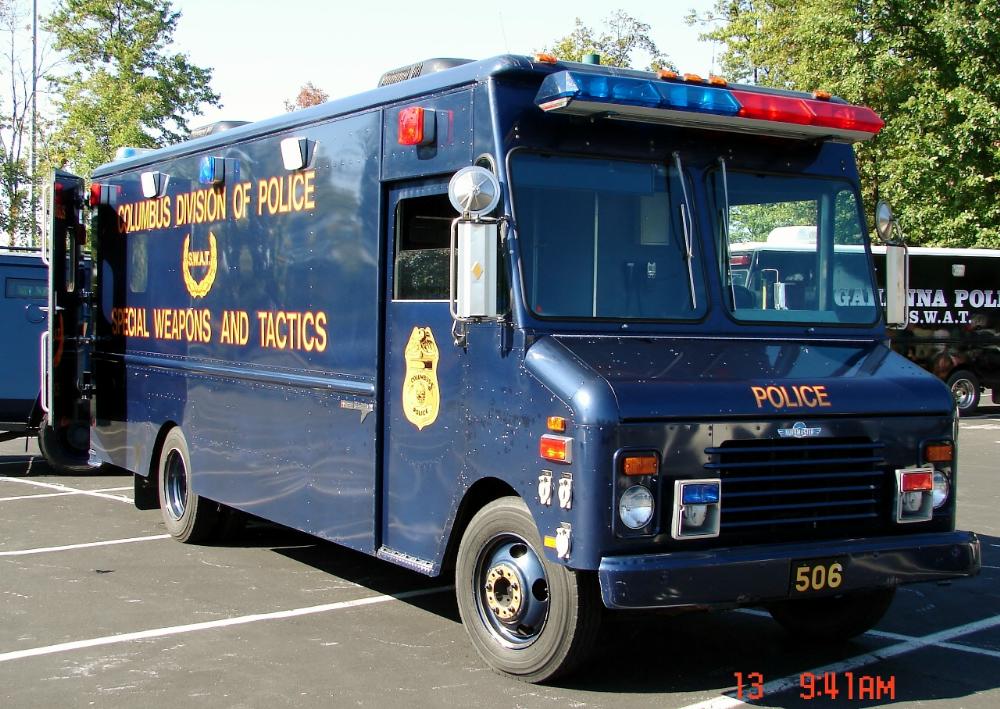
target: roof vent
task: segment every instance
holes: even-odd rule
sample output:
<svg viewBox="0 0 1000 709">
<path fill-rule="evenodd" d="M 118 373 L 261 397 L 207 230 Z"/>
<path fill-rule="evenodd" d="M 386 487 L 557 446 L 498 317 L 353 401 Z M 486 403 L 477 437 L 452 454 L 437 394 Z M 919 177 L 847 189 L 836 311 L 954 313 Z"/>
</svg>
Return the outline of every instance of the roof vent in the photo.
<svg viewBox="0 0 1000 709">
<path fill-rule="evenodd" d="M 473 60 L 457 58 L 434 58 L 388 71 L 380 77 L 378 86 L 382 87 L 398 83 L 421 76 L 441 71 L 469 63 Z"/>
</svg>

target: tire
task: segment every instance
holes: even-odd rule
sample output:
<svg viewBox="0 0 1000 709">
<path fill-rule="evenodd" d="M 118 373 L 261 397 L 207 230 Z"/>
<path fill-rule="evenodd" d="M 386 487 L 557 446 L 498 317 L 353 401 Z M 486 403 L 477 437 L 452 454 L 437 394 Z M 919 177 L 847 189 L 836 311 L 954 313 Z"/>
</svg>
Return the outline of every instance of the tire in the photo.
<svg viewBox="0 0 1000 709">
<path fill-rule="evenodd" d="M 158 489 L 160 508 L 167 531 L 177 540 L 184 543 L 205 543 L 214 537 L 220 522 L 220 505 L 195 494 L 191 490 L 192 475 L 188 445 L 180 427 L 175 427 L 169 431 L 163 442 L 158 463 Z"/>
<path fill-rule="evenodd" d="M 844 641 L 867 632 L 879 622 L 890 606 L 895 594 L 895 587 L 847 594 L 834 597 L 783 601 L 769 606 L 768 610 L 771 615 L 785 630 L 798 639 L 814 642 L 835 642 Z"/>
<path fill-rule="evenodd" d="M 462 621 L 477 652 L 493 670 L 503 675 L 530 682 L 543 682 L 571 672 L 590 652 L 599 629 L 601 608 L 594 577 L 547 561 L 535 523 L 523 501 L 515 497 L 504 497 L 488 504 L 473 517 L 461 540 L 456 563 L 456 594 Z"/>
<path fill-rule="evenodd" d="M 977 376 L 969 370 L 959 370 L 952 373 L 947 380 L 947 384 L 955 398 L 958 409 L 960 415 L 973 415 L 977 410 L 979 405 L 981 384 Z"/>
<path fill-rule="evenodd" d="M 75 447 L 70 442 L 68 433 L 65 428 L 56 429 L 50 426 L 47 415 L 43 415 L 39 424 L 38 435 L 38 443 L 40 451 L 50 469 L 61 474 L 73 474 L 93 471 L 97 469 L 89 463 L 89 450 L 85 451 Z"/>
</svg>

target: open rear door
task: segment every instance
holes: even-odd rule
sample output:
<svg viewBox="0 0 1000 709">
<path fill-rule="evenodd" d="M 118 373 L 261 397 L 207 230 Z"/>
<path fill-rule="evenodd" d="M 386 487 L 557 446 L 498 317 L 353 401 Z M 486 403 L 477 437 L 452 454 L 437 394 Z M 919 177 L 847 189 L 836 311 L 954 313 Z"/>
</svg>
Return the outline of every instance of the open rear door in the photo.
<svg viewBox="0 0 1000 709">
<path fill-rule="evenodd" d="M 90 418 L 89 314 L 90 298 L 90 259 L 85 256 L 86 233 L 83 221 L 84 179 L 56 169 L 46 190 L 42 250 L 49 265 L 48 331 L 42 335 L 41 358 L 41 402 L 45 415 L 39 433 L 39 444 L 43 454 L 52 467 L 65 470 L 88 469 Z"/>
</svg>

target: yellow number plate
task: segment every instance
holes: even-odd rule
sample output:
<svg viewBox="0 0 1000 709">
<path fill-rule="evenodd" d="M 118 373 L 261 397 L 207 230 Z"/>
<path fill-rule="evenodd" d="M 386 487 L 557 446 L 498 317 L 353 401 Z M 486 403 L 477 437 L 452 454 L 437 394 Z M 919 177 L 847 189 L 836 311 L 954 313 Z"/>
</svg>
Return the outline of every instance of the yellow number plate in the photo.
<svg viewBox="0 0 1000 709">
<path fill-rule="evenodd" d="M 790 589 L 791 595 L 799 595 L 825 591 L 835 591 L 843 585 L 846 566 L 846 559 L 842 558 L 793 562 Z"/>
</svg>

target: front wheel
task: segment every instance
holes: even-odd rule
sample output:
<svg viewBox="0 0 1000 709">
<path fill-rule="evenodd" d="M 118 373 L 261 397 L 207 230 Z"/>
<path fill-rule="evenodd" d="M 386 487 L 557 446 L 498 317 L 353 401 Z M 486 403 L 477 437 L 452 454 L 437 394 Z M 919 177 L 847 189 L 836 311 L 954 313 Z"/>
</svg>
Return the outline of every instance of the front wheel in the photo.
<svg viewBox="0 0 1000 709">
<path fill-rule="evenodd" d="M 962 370 L 955 372 L 949 376 L 947 383 L 954 396 L 960 415 L 971 415 L 975 413 L 978 407 L 980 398 L 980 383 L 978 377 L 970 371 Z"/>
<path fill-rule="evenodd" d="M 164 440 L 158 463 L 159 502 L 166 529 L 176 540 L 187 543 L 199 543 L 209 541 L 214 535 L 220 521 L 220 505 L 197 495 L 191 489 L 191 468 L 188 446 L 180 428 L 176 427 L 169 431 Z"/>
<path fill-rule="evenodd" d="M 542 682 L 570 672 L 586 657 L 593 645 L 600 621 L 600 608 L 594 577 L 547 561 L 536 526 L 525 504 L 519 498 L 507 497 L 488 504 L 471 520 L 459 547 L 456 569 L 456 590 L 459 610 L 465 627 L 477 651 L 490 667 L 499 673 L 531 682 Z"/>
<path fill-rule="evenodd" d="M 791 635 L 806 641 L 834 642 L 847 640 L 868 631 L 879 622 L 890 606 L 895 594 L 895 587 L 870 591 L 850 593 L 842 596 L 782 601 L 768 606 L 768 612 Z"/>
</svg>

